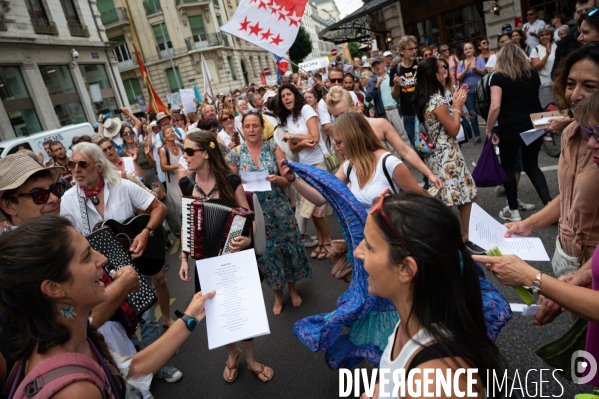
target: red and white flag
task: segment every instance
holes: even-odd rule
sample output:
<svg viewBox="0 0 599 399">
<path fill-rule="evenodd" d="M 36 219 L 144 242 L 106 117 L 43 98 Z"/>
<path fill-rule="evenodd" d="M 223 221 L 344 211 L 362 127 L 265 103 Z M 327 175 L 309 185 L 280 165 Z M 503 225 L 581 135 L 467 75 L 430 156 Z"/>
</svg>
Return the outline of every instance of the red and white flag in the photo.
<svg viewBox="0 0 599 399">
<path fill-rule="evenodd" d="M 285 55 L 295 40 L 298 33 L 301 20 L 308 0 L 242 0 L 232 17 L 225 25 L 221 26 L 220 30 L 252 43 L 281 57 Z"/>
</svg>

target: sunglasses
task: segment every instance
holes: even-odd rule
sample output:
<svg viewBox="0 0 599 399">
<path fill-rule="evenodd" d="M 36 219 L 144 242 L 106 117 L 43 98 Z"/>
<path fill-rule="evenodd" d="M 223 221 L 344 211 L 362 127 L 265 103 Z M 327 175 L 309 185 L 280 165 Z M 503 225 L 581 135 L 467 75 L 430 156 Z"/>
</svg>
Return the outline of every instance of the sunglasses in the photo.
<svg viewBox="0 0 599 399">
<path fill-rule="evenodd" d="M 589 11 L 588 10 L 587 16 L 593 16 L 599 9 L 599 5 L 597 6 L 593 9 Z"/>
<path fill-rule="evenodd" d="M 580 132 L 580 133 L 584 141 L 587 142 L 589 141 L 591 137 L 595 137 L 594 138 L 598 143 L 599 141 L 599 125 L 596 125 L 594 129 L 589 128 L 582 126 L 581 125 Z"/>
<path fill-rule="evenodd" d="M 124 131 L 122 134 L 123 137 L 126 137 L 130 135 L 134 135 L 134 132 L 132 131 Z"/>
<path fill-rule="evenodd" d="M 261 116 L 261 111 L 254 109 L 249 109 L 244 111 L 243 111 L 242 115 L 246 115 L 250 114 L 257 115 Z"/>
<path fill-rule="evenodd" d="M 383 205 L 385 197 L 392 194 L 391 190 L 388 188 L 374 201 L 369 213 L 372 217 L 375 213 L 379 213 L 387 225 L 394 235 L 401 243 L 406 249 L 411 256 L 412 251 L 407 242 L 394 225 L 383 208 Z"/>
<path fill-rule="evenodd" d="M 102 151 L 106 153 L 107 152 L 113 149 L 114 147 L 111 145 L 107 146 L 107 147 L 102 149 Z"/>
<path fill-rule="evenodd" d="M 223 117 L 222 120 L 224 122 L 229 121 L 234 119 L 234 118 L 226 116 L 227 117 Z"/>
<path fill-rule="evenodd" d="M 190 157 L 193 156 L 196 152 L 203 151 L 203 149 L 202 149 L 184 148 L 183 151 L 186 155 Z"/>
<path fill-rule="evenodd" d="M 338 78 L 332 79 L 334 78 L 329 78 L 329 81 L 334 84 L 338 83 L 342 83 L 343 82 L 343 78 Z"/>
<path fill-rule="evenodd" d="M 442 68 L 446 70 L 450 69 L 449 68 L 449 65 L 447 64 L 442 64 Z"/>
<path fill-rule="evenodd" d="M 78 166 L 82 169 L 86 169 L 89 167 L 90 163 L 86 161 L 81 161 L 77 162 L 73 161 L 68 161 L 67 164 L 68 168 L 72 170 L 75 169 L 76 166 Z"/>
<path fill-rule="evenodd" d="M 54 194 L 56 197 L 61 198 L 67 189 L 63 183 L 56 183 L 51 185 L 49 189 L 44 189 L 29 193 L 12 194 L 16 198 L 18 197 L 31 196 L 34 204 L 40 205 L 45 203 L 49 200 L 50 193 Z"/>
</svg>

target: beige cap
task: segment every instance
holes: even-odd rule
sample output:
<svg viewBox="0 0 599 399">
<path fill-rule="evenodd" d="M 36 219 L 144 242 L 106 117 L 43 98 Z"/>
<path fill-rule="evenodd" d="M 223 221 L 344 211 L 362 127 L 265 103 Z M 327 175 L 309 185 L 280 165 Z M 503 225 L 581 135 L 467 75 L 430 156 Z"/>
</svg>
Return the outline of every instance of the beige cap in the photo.
<svg viewBox="0 0 599 399">
<path fill-rule="evenodd" d="M 103 135 L 106 137 L 111 138 L 119 134 L 120 132 L 121 127 L 122 123 L 120 119 L 116 118 L 109 118 L 104 121 L 103 126 Z"/>
<path fill-rule="evenodd" d="M 58 181 L 64 171 L 65 173 L 65 168 L 59 166 L 46 168 L 43 167 L 32 159 L 29 155 L 23 154 L 12 154 L 0 159 L 0 197 L 5 191 L 15 189 L 22 185 L 34 174 L 41 171 L 48 170 L 50 171 L 55 182 Z"/>
<path fill-rule="evenodd" d="M 162 119 L 167 118 L 171 118 L 171 115 L 169 114 L 163 113 L 165 112 L 161 112 L 156 115 L 156 122 L 160 122 Z"/>
</svg>

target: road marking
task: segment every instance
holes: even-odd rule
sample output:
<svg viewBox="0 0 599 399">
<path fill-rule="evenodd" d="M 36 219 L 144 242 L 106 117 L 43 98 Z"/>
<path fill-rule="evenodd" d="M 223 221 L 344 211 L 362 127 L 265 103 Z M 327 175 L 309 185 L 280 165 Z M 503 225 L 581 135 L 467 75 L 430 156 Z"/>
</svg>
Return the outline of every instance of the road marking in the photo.
<svg viewBox="0 0 599 399">
<path fill-rule="evenodd" d="M 171 256 L 172 255 L 177 251 L 179 247 L 180 241 L 181 240 L 177 239 L 170 252 Z"/>
</svg>

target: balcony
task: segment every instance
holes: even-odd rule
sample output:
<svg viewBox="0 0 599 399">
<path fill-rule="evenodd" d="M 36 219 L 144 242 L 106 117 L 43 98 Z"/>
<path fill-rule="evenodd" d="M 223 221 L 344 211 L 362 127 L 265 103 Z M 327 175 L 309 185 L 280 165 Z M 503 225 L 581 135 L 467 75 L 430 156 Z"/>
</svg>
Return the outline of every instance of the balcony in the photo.
<svg viewBox="0 0 599 399">
<path fill-rule="evenodd" d="M 114 25 L 114 26 L 122 24 L 128 24 L 129 22 L 125 9 L 121 7 L 117 8 L 110 10 L 101 13 L 101 20 L 104 26 L 107 28 Z"/>
<path fill-rule="evenodd" d="M 203 49 L 211 47 L 222 46 L 229 47 L 229 43 L 227 37 L 218 32 L 219 33 L 213 33 L 196 35 L 185 39 L 188 51 Z"/>
<path fill-rule="evenodd" d="M 143 2 L 147 17 L 148 16 L 153 15 L 162 12 L 161 3 L 157 0 L 147 0 Z"/>
<path fill-rule="evenodd" d="M 175 0 L 175 4 L 177 7 L 182 6 L 205 5 L 206 5 L 210 4 L 210 0 Z"/>
<path fill-rule="evenodd" d="M 90 35 L 87 26 L 81 24 L 77 21 L 72 20 L 68 20 L 68 25 L 70 32 L 72 36 L 81 37 L 90 37 Z"/>
<path fill-rule="evenodd" d="M 134 58 L 127 60 L 118 61 L 118 67 L 119 71 L 122 71 L 128 69 L 132 67 L 137 67 L 138 64 L 136 59 Z"/>
<path fill-rule="evenodd" d="M 35 16 L 31 16 L 31 21 L 33 26 L 34 32 L 39 34 L 54 35 L 58 35 L 58 30 L 56 24 L 52 21 L 47 20 L 45 17 Z"/>
<path fill-rule="evenodd" d="M 161 50 L 158 46 L 157 48 L 160 59 L 164 59 L 169 58 L 172 56 L 174 56 L 174 50 L 171 46 L 167 49 L 163 49 Z"/>
</svg>

